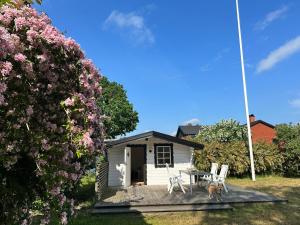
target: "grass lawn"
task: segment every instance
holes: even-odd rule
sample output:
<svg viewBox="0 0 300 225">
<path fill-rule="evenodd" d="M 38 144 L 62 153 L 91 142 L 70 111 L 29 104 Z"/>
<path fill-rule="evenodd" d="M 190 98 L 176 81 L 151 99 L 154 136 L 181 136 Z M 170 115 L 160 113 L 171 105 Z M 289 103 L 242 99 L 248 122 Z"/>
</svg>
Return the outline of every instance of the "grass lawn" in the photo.
<svg viewBox="0 0 300 225">
<path fill-rule="evenodd" d="M 97 216 L 89 214 L 86 209 L 82 209 L 79 213 L 77 217 L 72 220 L 69 224 L 76 225 L 139 225 L 183 225 L 210 224 L 214 225 L 221 224 L 259 224 L 300 224 L 300 179 L 285 178 L 274 176 L 269 176 L 267 177 L 258 177 L 256 182 L 253 182 L 249 179 L 228 178 L 228 183 L 241 186 L 247 188 L 261 191 L 272 194 L 279 197 L 287 198 L 289 202 L 287 204 L 283 203 L 272 204 L 268 203 L 240 205 L 237 205 L 233 211 L 191 212 L 189 212 L 145 214 L 141 215 L 135 214 L 105 215 L 101 215 Z M 93 205 L 91 201 L 86 201 L 85 206 Z M 84 186 L 88 184 L 85 180 Z"/>
</svg>

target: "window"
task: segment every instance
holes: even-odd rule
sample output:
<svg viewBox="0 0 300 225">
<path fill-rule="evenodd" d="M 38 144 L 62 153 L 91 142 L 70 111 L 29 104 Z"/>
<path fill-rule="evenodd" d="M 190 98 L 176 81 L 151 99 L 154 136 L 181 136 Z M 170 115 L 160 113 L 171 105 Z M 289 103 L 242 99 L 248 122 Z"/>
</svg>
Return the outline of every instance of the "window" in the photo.
<svg viewBox="0 0 300 225">
<path fill-rule="evenodd" d="M 164 164 L 168 163 L 170 167 L 174 167 L 173 156 L 173 145 L 171 144 L 155 144 L 154 146 L 155 150 L 154 155 L 155 165 L 156 169 L 158 167 L 166 167 L 166 165 Z"/>
</svg>

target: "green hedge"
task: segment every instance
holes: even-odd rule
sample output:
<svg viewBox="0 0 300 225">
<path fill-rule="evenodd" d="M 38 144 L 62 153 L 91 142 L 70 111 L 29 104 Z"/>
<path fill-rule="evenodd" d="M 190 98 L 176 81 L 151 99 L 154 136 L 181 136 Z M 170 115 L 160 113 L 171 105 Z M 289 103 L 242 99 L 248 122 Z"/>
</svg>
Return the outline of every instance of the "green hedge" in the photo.
<svg viewBox="0 0 300 225">
<path fill-rule="evenodd" d="M 281 124 L 276 126 L 277 138 L 275 142 L 276 142 L 279 147 L 284 158 L 284 160 L 282 166 L 283 173 L 285 176 L 294 177 L 300 177 L 300 124 Z"/>
<path fill-rule="evenodd" d="M 210 171 L 211 163 L 215 162 L 220 165 L 225 164 L 229 165 L 229 175 L 242 176 L 249 174 L 250 168 L 250 164 L 248 148 L 243 141 L 236 141 L 234 142 L 224 143 L 216 142 L 204 143 L 204 150 L 197 152 L 195 156 L 195 164 L 198 169 L 206 171 Z M 272 144 L 262 143 L 255 144 L 253 149 L 254 153 L 255 165 L 255 170 L 257 174 L 264 174 L 281 172 L 281 166 L 283 162 L 283 157 L 276 146 L 277 145 Z"/>
</svg>

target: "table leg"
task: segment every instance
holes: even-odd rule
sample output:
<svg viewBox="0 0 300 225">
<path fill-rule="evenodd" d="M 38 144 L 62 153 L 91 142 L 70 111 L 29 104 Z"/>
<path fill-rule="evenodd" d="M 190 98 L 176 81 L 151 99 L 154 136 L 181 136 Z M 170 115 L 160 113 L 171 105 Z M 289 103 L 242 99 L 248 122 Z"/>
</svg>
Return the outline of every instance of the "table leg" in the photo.
<svg viewBox="0 0 300 225">
<path fill-rule="evenodd" d="M 192 195 L 192 174 L 190 174 L 190 192 Z"/>
</svg>

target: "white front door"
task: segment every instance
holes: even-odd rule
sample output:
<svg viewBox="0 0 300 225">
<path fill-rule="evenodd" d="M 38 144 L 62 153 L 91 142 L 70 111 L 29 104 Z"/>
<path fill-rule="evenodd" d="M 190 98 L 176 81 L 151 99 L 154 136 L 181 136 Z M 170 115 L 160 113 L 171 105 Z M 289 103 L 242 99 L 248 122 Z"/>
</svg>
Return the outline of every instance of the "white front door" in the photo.
<svg viewBox="0 0 300 225">
<path fill-rule="evenodd" d="M 129 147 L 125 147 L 124 154 L 125 169 L 124 180 L 124 187 L 127 187 L 131 185 L 131 148 Z"/>
</svg>

